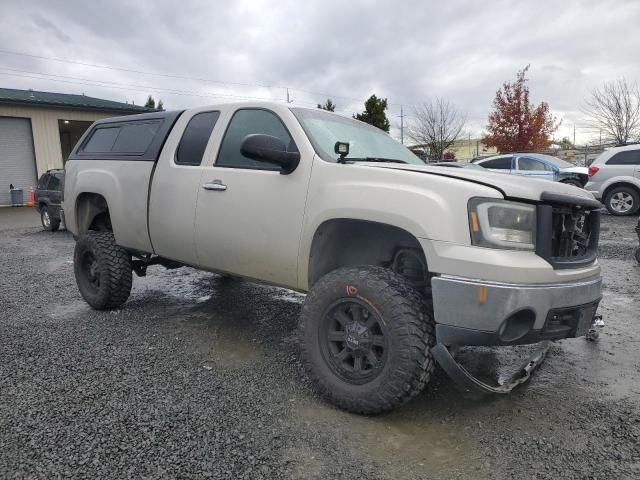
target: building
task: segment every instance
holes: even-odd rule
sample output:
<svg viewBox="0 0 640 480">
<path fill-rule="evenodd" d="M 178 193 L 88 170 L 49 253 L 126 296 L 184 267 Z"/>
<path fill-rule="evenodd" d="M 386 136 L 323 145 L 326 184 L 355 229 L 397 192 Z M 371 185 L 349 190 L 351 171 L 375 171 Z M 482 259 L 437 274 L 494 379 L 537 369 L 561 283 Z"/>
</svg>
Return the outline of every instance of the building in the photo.
<svg viewBox="0 0 640 480">
<path fill-rule="evenodd" d="M 452 146 L 445 150 L 445 155 L 451 159 L 460 162 L 469 162 L 474 158 L 494 155 L 498 153 L 496 147 L 489 147 L 482 143 L 481 139 L 477 138 L 463 138 L 455 142 Z M 428 146 L 423 144 L 414 144 L 407 147 L 421 158 L 428 158 Z"/>
<path fill-rule="evenodd" d="M 38 177 L 48 169 L 62 168 L 74 145 L 86 130 L 95 120 L 108 117 L 147 112 L 149 108 L 80 95 L 0 88 L 0 205 L 10 205 L 10 184 L 24 190 L 26 200 L 28 188 L 36 186 Z"/>
</svg>

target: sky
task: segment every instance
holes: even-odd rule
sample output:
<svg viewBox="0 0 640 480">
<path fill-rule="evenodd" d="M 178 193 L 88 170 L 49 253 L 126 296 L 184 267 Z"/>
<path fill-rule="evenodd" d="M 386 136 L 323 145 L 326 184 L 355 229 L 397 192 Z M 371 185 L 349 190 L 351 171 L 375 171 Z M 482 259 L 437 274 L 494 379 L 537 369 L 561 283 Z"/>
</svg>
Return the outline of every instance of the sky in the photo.
<svg viewBox="0 0 640 480">
<path fill-rule="evenodd" d="M 101 1 L 0 0 L 0 87 L 85 94 L 89 96 L 143 104 L 149 94 L 162 99 L 167 109 L 178 109 L 230 101 L 262 99 L 286 102 L 288 93 L 292 105 L 312 107 L 330 97 L 337 105 L 337 111 L 346 115 L 362 111 L 364 100 L 372 94 L 388 99 L 392 134 L 399 139 L 401 105 L 405 123 L 411 122 L 414 106 L 437 97 L 448 99 L 467 115 L 466 134 L 476 137 L 483 133 L 496 91 L 504 81 L 514 81 L 516 72 L 527 65 L 532 102 L 546 101 L 555 117 L 563 122 L 554 136 L 572 138 L 575 125 L 577 143 L 598 142 L 599 131 L 590 128 L 584 114 L 585 100 L 594 88 L 622 77 L 640 83 L 640 33 L 640 0 L 560 0 L 408 1 L 259 0 Z"/>
</svg>

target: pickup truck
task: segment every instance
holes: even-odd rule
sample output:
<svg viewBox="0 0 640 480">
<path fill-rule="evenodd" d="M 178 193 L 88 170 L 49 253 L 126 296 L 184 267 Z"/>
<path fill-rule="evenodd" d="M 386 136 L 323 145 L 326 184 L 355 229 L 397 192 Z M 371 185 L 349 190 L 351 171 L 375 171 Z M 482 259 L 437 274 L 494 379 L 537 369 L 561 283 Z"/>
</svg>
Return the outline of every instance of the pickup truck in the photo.
<svg viewBox="0 0 640 480">
<path fill-rule="evenodd" d="M 299 320 L 298 335 L 301 360 L 317 390 L 338 407 L 357 413 L 377 413 L 393 409 L 421 391 L 433 376 L 436 359 L 449 373 L 457 346 L 511 346 L 585 335 L 594 320 L 601 293 L 600 268 L 596 259 L 601 205 L 587 192 L 572 186 L 468 169 L 446 169 L 426 165 L 392 137 L 375 127 L 333 113 L 274 103 L 242 103 L 104 119 L 94 123 L 76 145 L 65 167 L 64 209 L 67 226 L 76 239 L 73 268 L 81 296 L 95 309 L 121 308 L 131 293 L 133 272 L 144 277 L 148 265 L 158 264 L 170 268 L 188 266 L 280 286 L 307 293 Z"/>
</svg>

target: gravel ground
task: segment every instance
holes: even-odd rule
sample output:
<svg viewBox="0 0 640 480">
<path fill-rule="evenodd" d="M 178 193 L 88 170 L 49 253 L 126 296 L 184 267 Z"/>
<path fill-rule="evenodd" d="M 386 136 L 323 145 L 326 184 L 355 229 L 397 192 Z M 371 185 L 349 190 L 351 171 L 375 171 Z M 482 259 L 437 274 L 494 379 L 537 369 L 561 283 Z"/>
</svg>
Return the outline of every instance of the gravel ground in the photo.
<svg viewBox="0 0 640 480">
<path fill-rule="evenodd" d="M 0 478 L 227 478 L 231 479 L 318 478 L 372 479 L 383 478 L 629 478 L 640 479 L 640 328 L 638 324 L 640 268 L 631 257 L 637 242 L 633 229 L 635 219 L 604 217 L 601 256 L 605 285 L 602 309 L 607 325 L 597 344 L 578 339 L 559 341 L 531 382 L 505 397 L 474 401 L 463 398 L 441 373 L 422 395 L 392 414 L 367 418 L 338 411 L 314 395 L 296 358 L 293 334 L 303 297 L 292 292 L 187 269 L 169 271 L 152 266 L 146 279 L 135 278 L 132 296 L 122 309 L 106 313 L 93 311 L 80 299 L 72 273 L 73 240 L 67 232 L 47 233 L 37 228 L 38 217 L 29 209 L 0 209 Z M 523 349 L 478 349 L 464 354 L 497 376 L 525 355 Z"/>
</svg>

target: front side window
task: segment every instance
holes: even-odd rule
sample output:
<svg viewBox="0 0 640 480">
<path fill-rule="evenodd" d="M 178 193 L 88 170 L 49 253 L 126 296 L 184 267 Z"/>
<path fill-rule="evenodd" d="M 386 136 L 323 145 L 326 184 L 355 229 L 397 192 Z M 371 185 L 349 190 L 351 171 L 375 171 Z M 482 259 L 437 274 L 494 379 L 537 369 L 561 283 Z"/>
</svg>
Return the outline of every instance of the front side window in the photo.
<svg viewBox="0 0 640 480">
<path fill-rule="evenodd" d="M 296 152 L 297 148 L 288 131 L 279 117 L 272 112 L 260 109 L 243 109 L 235 112 L 228 126 L 218 154 L 216 166 L 232 168 L 258 169 L 267 170 L 280 170 L 280 166 L 258 161 L 246 157 L 240 153 L 242 141 L 250 134 L 264 134 L 276 137 L 288 146 L 286 151 Z"/>
<path fill-rule="evenodd" d="M 362 159 L 372 158 L 382 160 L 386 159 L 411 164 L 424 165 L 423 161 L 384 131 L 362 122 L 319 110 L 292 108 L 291 110 L 301 124 L 319 156 L 327 161 L 336 162 L 339 156 L 334 152 L 336 142 L 349 143 L 349 153 L 347 158 Z"/>
<path fill-rule="evenodd" d="M 501 157 L 484 161 L 478 164 L 483 167 L 489 169 L 494 169 L 509 170 L 511 167 L 511 156 L 507 157 Z"/>
<path fill-rule="evenodd" d="M 638 150 L 630 150 L 617 153 L 609 159 L 606 163 L 608 165 L 640 165 L 640 149 Z"/>
<path fill-rule="evenodd" d="M 518 161 L 519 170 L 530 171 L 553 171 L 553 169 L 549 166 L 543 162 L 533 159 L 524 157 L 520 157 Z"/>
<path fill-rule="evenodd" d="M 45 175 L 42 175 L 38 183 L 38 189 L 45 190 L 47 187 L 49 179 L 49 175 L 47 174 L 43 174 Z"/>
<path fill-rule="evenodd" d="M 211 111 L 209 112 L 202 112 L 195 115 L 190 119 L 184 131 L 176 152 L 175 163 L 179 165 L 184 165 L 197 166 L 201 164 L 205 150 L 216 122 L 221 114 L 217 111 Z"/>
</svg>

